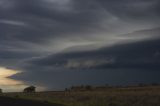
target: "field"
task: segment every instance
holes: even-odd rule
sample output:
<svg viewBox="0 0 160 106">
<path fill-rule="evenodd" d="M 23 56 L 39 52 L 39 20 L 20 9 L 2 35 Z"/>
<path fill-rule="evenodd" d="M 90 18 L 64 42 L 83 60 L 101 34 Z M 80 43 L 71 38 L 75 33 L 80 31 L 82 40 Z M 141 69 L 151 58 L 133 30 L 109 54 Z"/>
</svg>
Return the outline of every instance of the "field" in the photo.
<svg viewBox="0 0 160 106">
<path fill-rule="evenodd" d="M 160 86 L 147 86 L 143 87 L 118 87 L 108 88 L 104 90 L 99 90 L 81 91 L 53 91 L 47 92 L 29 93 L 31 94 L 25 93 L 6 93 L 0 95 L 14 98 L 18 98 L 35 100 L 47 103 L 55 103 L 62 104 L 66 106 L 160 106 Z"/>
</svg>

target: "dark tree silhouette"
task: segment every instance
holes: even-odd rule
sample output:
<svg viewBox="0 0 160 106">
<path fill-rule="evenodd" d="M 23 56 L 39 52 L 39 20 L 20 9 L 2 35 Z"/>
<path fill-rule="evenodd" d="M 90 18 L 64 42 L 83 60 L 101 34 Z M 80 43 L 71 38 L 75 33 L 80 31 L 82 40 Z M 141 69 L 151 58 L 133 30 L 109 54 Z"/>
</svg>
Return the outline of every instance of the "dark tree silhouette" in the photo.
<svg viewBox="0 0 160 106">
<path fill-rule="evenodd" d="M 26 93 L 32 93 L 36 92 L 36 87 L 32 86 L 25 88 L 23 92 Z"/>
<path fill-rule="evenodd" d="M 3 92 L 1 88 L 0 91 L 1 94 Z"/>
</svg>

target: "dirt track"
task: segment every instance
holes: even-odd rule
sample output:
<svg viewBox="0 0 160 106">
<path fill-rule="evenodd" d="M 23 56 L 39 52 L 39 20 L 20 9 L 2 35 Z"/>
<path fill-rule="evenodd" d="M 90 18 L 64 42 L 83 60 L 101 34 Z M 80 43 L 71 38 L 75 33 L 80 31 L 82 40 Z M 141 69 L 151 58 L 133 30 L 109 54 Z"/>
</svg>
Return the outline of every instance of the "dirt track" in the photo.
<svg viewBox="0 0 160 106">
<path fill-rule="evenodd" d="M 20 99 L 16 99 L 4 97 L 0 97 L 0 106 L 62 106 L 64 105 L 52 104 L 47 103 L 43 102 L 41 102 L 26 100 Z"/>
</svg>

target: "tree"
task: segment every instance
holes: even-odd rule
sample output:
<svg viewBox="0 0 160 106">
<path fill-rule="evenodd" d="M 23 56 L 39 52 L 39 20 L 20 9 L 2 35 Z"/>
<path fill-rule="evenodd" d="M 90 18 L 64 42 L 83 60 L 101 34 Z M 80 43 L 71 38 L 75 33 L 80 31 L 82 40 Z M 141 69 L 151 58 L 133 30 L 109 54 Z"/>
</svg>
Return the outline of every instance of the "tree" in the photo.
<svg viewBox="0 0 160 106">
<path fill-rule="evenodd" d="M 36 92 L 36 87 L 32 86 L 28 86 L 30 87 L 25 88 L 23 92 L 28 93 L 32 93 Z"/>
<path fill-rule="evenodd" d="M 3 92 L 1 88 L 0 91 L 1 94 Z"/>
</svg>

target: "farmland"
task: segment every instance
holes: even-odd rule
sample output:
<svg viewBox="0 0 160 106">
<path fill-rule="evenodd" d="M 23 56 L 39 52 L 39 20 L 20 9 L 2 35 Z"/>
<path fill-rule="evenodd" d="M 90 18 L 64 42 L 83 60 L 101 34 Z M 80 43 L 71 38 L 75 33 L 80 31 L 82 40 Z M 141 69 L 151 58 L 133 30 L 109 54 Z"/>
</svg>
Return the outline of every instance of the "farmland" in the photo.
<svg viewBox="0 0 160 106">
<path fill-rule="evenodd" d="M 67 106 L 160 106 L 160 86 L 145 86 L 140 87 L 136 86 L 137 87 L 115 87 L 107 88 L 102 90 L 98 89 L 82 91 L 50 91 L 46 92 L 28 93 L 5 93 L 1 94 L 2 96 L 22 99 L 33 100 L 39 101 L 47 103 L 54 103 L 61 104 Z"/>
</svg>

